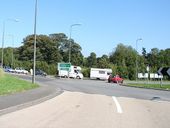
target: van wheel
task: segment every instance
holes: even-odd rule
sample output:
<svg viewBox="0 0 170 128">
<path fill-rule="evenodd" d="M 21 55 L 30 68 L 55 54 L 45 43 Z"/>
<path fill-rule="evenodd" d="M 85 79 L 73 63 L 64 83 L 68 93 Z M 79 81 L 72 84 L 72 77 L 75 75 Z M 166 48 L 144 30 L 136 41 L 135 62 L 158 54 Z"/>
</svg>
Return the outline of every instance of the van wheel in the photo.
<svg viewBox="0 0 170 128">
<path fill-rule="evenodd" d="M 80 79 L 80 76 L 75 77 L 78 79 Z"/>
</svg>

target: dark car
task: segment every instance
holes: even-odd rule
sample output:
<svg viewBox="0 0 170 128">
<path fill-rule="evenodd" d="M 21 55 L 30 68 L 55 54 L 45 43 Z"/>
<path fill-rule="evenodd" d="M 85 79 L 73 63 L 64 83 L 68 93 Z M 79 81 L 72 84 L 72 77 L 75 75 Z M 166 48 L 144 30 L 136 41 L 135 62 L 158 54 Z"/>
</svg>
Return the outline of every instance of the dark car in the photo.
<svg viewBox="0 0 170 128">
<path fill-rule="evenodd" d="M 110 75 L 108 79 L 109 84 L 110 82 L 117 83 L 121 83 L 122 85 L 123 81 L 123 77 L 122 79 L 119 75 L 114 76 Z"/>
<path fill-rule="evenodd" d="M 47 76 L 47 73 L 39 69 L 36 69 L 35 71 L 35 75 L 46 76 Z"/>
</svg>

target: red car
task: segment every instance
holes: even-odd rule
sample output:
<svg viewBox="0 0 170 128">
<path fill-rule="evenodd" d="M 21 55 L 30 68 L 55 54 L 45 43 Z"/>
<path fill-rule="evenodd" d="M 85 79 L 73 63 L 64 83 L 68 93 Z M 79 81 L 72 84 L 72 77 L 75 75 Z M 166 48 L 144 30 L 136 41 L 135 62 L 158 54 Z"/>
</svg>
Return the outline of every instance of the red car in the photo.
<svg viewBox="0 0 170 128">
<path fill-rule="evenodd" d="M 123 77 L 122 79 L 119 75 L 114 76 L 110 75 L 108 79 L 109 84 L 110 82 L 117 83 L 121 83 L 122 85 L 123 81 Z"/>
</svg>

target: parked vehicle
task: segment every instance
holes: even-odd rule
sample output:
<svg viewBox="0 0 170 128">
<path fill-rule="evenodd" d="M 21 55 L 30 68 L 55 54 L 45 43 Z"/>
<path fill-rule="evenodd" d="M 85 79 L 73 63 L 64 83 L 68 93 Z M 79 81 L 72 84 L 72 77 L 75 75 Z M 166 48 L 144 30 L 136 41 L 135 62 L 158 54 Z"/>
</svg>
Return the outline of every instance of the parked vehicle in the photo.
<svg viewBox="0 0 170 128">
<path fill-rule="evenodd" d="M 4 68 L 5 73 L 6 72 L 14 73 L 16 71 L 10 67 L 6 66 Z"/>
<path fill-rule="evenodd" d="M 107 80 L 109 77 L 111 73 L 112 75 L 112 69 L 105 69 L 95 68 L 91 68 L 90 73 L 90 79 L 96 79 L 103 80 Z"/>
<path fill-rule="evenodd" d="M 119 75 L 114 76 L 110 75 L 108 79 L 109 84 L 110 83 L 112 82 L 115 83 L 121 83 L 122 85 L 123 81 L 123 77 L 122 79 Z"/>
<path fill-rule="evenodd" d="M 35 75 L 46 76 L 47 76 L 47 73 L 39 69 L 36 69 L 35 71 Z"/>
<path fill-rule="evenodd" d="M 29 72 L 23 68 L 22 67 L 19 67 L 15 68 L 15 73 L 22 74 L 28 74 Z"/>
<path fill-rule="evenodd" d="M 58 75 L 59 77 L 72 78 L 83 79 L 83 74 L 81 72 L 81 67 L 79 66 L 75 66 L 71 65 L 69 69 L 63 68 L 59 68 L 59 64 L 61 64 L 60 62 L 58 65 Z"/>
</svg>

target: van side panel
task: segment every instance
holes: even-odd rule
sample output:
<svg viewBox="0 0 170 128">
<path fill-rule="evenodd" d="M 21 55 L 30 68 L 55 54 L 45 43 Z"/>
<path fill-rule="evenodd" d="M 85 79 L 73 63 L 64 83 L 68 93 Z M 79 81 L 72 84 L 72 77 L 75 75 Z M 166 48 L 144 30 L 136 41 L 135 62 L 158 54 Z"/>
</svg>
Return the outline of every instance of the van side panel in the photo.
<svg viewBox="0 0 170 128">
<path fill-rule="evenodd" d="M 90 79 L 94 79 L 107 80 L 109 76 L 110 73 L 112 73 L 112 70 L 110 69 L 103 69 L 95 68 L 91 68 L 90 75 Z"/>
</svg>

